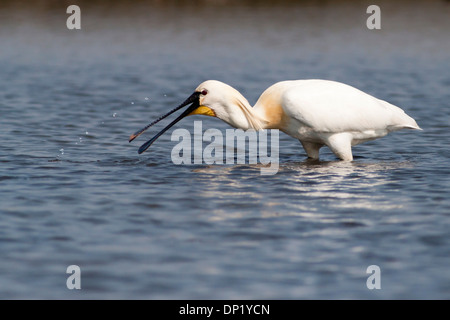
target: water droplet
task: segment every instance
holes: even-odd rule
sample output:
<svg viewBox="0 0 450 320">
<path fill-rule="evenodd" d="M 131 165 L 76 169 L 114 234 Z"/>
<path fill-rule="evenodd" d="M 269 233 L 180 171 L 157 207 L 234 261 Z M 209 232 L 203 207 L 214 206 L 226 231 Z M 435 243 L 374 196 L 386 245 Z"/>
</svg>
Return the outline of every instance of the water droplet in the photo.
<svg viewBox="0 0 450 320">
<path fill-rule="evenodd" d="M 149 98 L 147 97 L 145 97 L 145 100 L 149 100 Z"/>
<path fill-rule="evenodd" d="M 167 94 L 164 94 L 164 97 L 167 97 Z"/>
<path fill-rule="evenodd" d="M 116 117 L 117 113 L 113 113 L 113 115 L 111 116 Z"/>
<path fill-rule="evenodd" d="M 135 102 L 131 102 L 132 106 L 134 103 Z"/>
<path fill-rule="evenodd" d="M 59 150 L 61 154 L 62 156 L 64 153 L 64 149 L 62 148 Z"/>
<path fill-rule="evenodd" d="M 87 131 L 84 133 L 87 135 L 90 133 Z"/>
</svg>

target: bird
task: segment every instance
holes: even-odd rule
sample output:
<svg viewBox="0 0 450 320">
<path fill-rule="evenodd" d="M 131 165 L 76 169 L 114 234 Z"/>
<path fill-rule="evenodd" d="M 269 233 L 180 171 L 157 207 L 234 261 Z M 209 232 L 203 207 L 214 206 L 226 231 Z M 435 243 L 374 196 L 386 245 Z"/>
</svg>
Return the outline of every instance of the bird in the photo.
<svg viewBox="0 0 450 320">
<path fill-rule="evenodd" d="M 319 160 L 319 150 L 326 145 L 338 159 L 345 161 L 353 161 L 352 147 L 361 143 L 383 137 L 391 132 L 403 129 L 422 130 L 413 118 L 408 115 L 400 108 L 383 100 L 379 99 L 352 86 L 332 80 L 314 79 L 288 80 L 275 83 L 263 92 L 253 108 L 241 93 L 229 85 L 217 80 L 209 80 L 202 82 L 183 103 L 130 136 L 129 142 L 133 141 L 147 129 L 182 108 L 188 106 L 183 113 L 152 138 L 142 145 L 137 152 L 140 154 L 147 150 L 162 134 L 179 121 L 187 116 L 194 115 L 204 115 L 218 118 L 235 128 L 245 130 L 252 129 L 256 130 L 277 129 L 300 141 L 307 155 L 308 159 Z"/>
</svg>

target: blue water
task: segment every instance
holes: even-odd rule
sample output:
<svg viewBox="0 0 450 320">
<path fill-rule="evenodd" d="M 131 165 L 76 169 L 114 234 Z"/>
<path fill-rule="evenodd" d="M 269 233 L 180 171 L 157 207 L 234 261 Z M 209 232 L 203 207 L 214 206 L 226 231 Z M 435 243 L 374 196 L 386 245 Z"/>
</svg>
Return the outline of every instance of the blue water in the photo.
<svg viewBox="0 0 450 320">
<path fill-rule="evenodd" d="M 45 0 L 31 8 L 2 4 L 0 38 L 0 299 L 412 299 L 450 299 L 450 168 L 450 89 L 450 3 L 439 1 L 381 3 L 382 30 L 368 30 L 365 24 L 367 3 L 342 2 L 334 5 L 312 2 L 304 4 L 176 6 L 141 2 L 134 6 L 116 2 L 109 7 L 82 1 L 82 30 L 66 30 L 64 5 L 45 6 Z M 280 171 L 274 176 L 261 176 L 259 165 L 173 165 L 170 152 L 177 142 L 170 141 L 171 129 L 143 155 L 137 155 L 137 148 L 161 128 L 160 124 L 129 144 L 129 135 L 180 103 L 205 79 L 218 79 L 235 87 L 253 104 L 265 88 L 280 80 L 310 78 L 330 79 L 347 83 L 401 107 L 418 122 L 424 131 L 403 131 L 353 148 L 354 162 L 339 162 L 327 148 L 322 149 L 320 162 L 309 163 L 298 141 L 280 133 Z M 174 127 L 193 131 L 193 120 L 203 120 L 203 130 L 216 127 L 224 132 L 229 127 L 217 119 L 197 116 L 184 119 Z M 68 290 L 66 285 L 68 265 L 78 265 L 81 270 L 81 290 Z M 368 290 L 366 268 L 377 264 L 381 270 L 381 289 Z"/>
</svg>

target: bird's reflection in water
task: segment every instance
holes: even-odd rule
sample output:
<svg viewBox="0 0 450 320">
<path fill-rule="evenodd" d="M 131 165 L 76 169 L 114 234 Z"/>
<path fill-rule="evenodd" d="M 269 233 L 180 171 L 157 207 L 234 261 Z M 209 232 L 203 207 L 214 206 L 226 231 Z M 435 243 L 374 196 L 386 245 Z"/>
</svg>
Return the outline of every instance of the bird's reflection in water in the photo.
<svg viewBox="0 0 450 320">
<path fill-rule="evenodd" d="M 196 194 L 204 201 L 212 199 L 221 205 L 211 209 L 211 220 L 217 220 L 235 218 L 293 216 L 297 216 L 324 221 L 337 213 L 352 213 L 364 211 L 374 211 L 378 212 L 402 208 L 402 202 L 396 202 L 392 195 L 393 189 L 389 185 L 392 181 L 390 172 L 400 169 L 414 168 L 414 164 L 409 161 L 354 162 L 305 160 L 301 162 L 289 162 L 280 164 L 279 172 L 272 176 L 264 176 L 260 175 L 261 164 L 251 165 L 206 165 L 192 170 L 197 174 L 195 179 L 207 181 L 208 188 Z"/>
</svg>

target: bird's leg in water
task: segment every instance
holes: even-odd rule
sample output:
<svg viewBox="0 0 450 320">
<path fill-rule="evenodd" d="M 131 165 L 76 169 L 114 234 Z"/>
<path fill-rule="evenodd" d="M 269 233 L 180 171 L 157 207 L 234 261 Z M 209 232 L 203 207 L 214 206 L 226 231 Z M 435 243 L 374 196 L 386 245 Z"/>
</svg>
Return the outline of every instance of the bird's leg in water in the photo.
<svg viewBox="0 0 450 320">
<path fill-rule="evenodd" d="M 323 144 L 310 142 L 300 140 L 300 141 L 308 156 L 308 158 L 315 160 L 318 160 L 319 158 L 319 151 Z"/>
<path fill-rule="evenodd" d="M 326 144 L 336 156 L 342 160 L 348 161 L 352 161 L 353 159 L 351 147 L 351 135 L 347 133 L 336 133 L 338 134 L 333 134 L 329 136 L 326 140 L 327 140 Z"/>
</svg>

